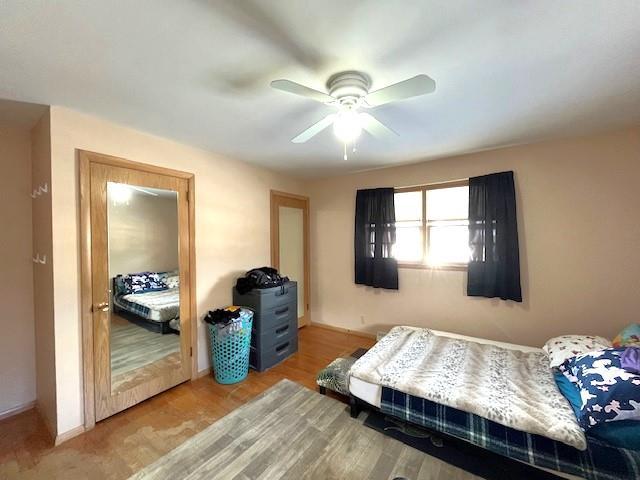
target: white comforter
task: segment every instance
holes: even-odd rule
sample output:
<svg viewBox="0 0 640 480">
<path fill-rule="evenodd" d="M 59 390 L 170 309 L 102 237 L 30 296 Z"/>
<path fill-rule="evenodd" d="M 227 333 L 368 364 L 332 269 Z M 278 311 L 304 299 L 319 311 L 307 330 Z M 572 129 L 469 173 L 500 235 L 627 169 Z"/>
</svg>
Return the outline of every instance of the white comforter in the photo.
<svg viewBox="0 0 640 480">
<path fill-rule="evenodd" d="M 478 415 L 511 428 L 547 437 L 582 450 L 586 449 L 586 439 L 569 404 L 558 390 L 549 367 L 546 355 L 541 352 L 526 352 L 507 349 L 496 346 L 434 335 L 430 330 L 411 327 L 395 327 L 370 350 L 353 365 L 350 374 L 357 378 Z"/>
<path fill-rule="evenodd" d="M 149 310 L 147 314 L 142 315 L 140 311 L 133 310 L 126 304 L 122 305 L 123 308 L 151 320 L 158 322 L 165 322 L 179 317 L 180 310 L 179 287 L 160 291 L 147 292 L 140 294 L 128 294 L 121 297 L 127 301 L 145 307 Z"/>
</svg>

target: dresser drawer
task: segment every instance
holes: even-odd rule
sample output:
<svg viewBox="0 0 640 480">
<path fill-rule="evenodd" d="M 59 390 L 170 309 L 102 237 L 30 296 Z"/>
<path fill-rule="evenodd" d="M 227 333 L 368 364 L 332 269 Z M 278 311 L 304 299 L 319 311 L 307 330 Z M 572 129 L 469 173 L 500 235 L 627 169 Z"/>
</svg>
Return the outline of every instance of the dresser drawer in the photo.
<svg viewBox="0 0 640 480">
<path fill-rule="evenodd" d="M 260 351 L 253 347 L 250 348 L 250 366 L 257 371 L 263 371 L 276 365 L 294 353 L 298 350 L 298 339 L 297 334 L 289 338 Z"/>
<path fill-rule="evenodd" d="M 295 301 L 285 304 L 275 306 L 265 311 L 255 313 L 253 323 L 253 330 L 259 334 L 262 334 L 273 331 L 276 327 L 288 322 L 297 321 L 297 303 Z"/>
<path fill-rule="evenodd" d="M 233 301 L 234 305 L 247 307 L 258 313 L 297 301 L 297 282 L 286 282 L 283 286 L 266 289 L 255 289 L 241 295 L 234 287 L 233 292 Z"/>
<path fill-rule="evenodd" d="M 279 344 L 297 335 L 297 319 L 294 317 L 288 317 L 270 328 L 266 331 L 260 333 L 256 330 L 252 331 L 251 345 L 259 351 L 265 351 L 274 345 Z"/>
</svg>

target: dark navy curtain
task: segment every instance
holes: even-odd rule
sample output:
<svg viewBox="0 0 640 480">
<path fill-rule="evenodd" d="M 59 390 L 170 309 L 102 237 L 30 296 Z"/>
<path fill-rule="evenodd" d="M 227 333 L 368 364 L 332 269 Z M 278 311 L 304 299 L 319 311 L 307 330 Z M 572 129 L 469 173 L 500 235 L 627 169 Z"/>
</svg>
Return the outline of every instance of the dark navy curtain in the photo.
<svg viewBox="0 0 640 480">
<path fill-rule="evenodd" d="M 471 255 L 468 270 L 467 296 L 498 297 L 504 300 L 522 301 L 520 277 L 519 249 L 516 210 L 516 201 L 513 172 L 502 172 L 469 179 L 469 228 Z"/>
<path fill-rule="evenodd" d="M 357 190 L 355 220 L 355 283 L 379 288 L 398 289 L 398 269 L 397 262 L 391 255 L 391 250 L 396 238 L 394 195 L 394 188 L 376 188 L 378 189 Z"/>
</svg>

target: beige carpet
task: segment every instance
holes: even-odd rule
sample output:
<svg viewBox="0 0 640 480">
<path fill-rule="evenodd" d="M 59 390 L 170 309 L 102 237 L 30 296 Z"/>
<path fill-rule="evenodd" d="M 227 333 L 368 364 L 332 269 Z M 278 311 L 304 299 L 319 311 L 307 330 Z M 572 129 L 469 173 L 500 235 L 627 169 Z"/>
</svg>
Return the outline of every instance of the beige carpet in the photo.
<svg viewBox="0 0 640 480">
<path fill-rule="evenodd" d="M 386 480 L 401 476 L 411 480 L 464 480 L 478 478 L 362 425 L 362 419 L 352 419 L 345 404 L 305 388 L 288 380 L 283 380 L 254 400 L 234 411 L 195 436 L 162 458 L 136 474 L 131 479 L 188 479 L 192 480 L 217 479 L 262 479 L 266 480 L 289 479 L 313 479 Z"/>
</svg>

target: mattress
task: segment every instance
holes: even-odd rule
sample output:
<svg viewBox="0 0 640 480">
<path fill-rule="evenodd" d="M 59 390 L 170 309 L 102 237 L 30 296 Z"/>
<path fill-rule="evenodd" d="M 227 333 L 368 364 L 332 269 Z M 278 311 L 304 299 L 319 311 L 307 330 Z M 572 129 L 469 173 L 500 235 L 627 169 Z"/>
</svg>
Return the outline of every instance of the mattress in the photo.
<svg viewBox="0 0 640 480">
<path fill-rule="evenodd" d="M 179 317 L 180 312 L 179 287 L 167 290 L 117 296 L 114 300 L 115 305 L 120 308 L 145 319 L 160 323 L 166 322 Z"/>
<path fill-rule="evenodd" d="M 353 395 L 369 404 L 380 408 L 381 404 L 382 386 L 365 381 L 355 377 L 350 377 L 349 382 L 349 390 Z M 433 334 L 446 337 L 466 340 L 486 344 L 499 346 L 503 348 L 528 352 L 538 352 L 542 349 L 521 345 L 494 341 L 486 339 L 473 337 L 435 330 L 430 330 Z"/>
</svg>

